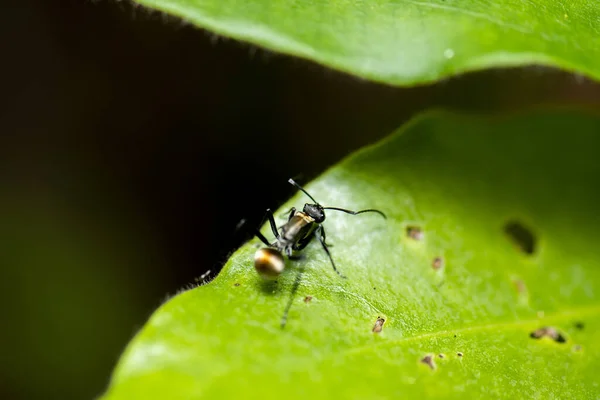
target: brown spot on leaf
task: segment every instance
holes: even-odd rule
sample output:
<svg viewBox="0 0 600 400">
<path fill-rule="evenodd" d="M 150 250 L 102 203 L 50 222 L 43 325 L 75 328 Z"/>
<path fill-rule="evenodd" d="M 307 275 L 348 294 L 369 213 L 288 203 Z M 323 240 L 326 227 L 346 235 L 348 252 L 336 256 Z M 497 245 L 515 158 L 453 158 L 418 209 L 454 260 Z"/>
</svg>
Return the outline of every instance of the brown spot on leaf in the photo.
<svg viewBox="0 0 600 400">
<path fill-rule="evenodd" d="M 417 241 L 423 240 L 424 236 L 424 234 L 421 228 L 416 226 L 407 226 L 406 231 L 407 236 L 410 238 L 414 240 L 419 240 Z"/>
<path fill-rule="evenodd" d="M 515 244 L 520 248 L 520 250 L 529 255 L 534 253 L 536 249 L 536 240 L 535 236 L 530 229 L 526 227 L 518 221 L 509 221 L 504 227 L 504 231 L 513 242 Z"/>
<path fill-rule="evenodd" d="M 236 287 L 240 286 L 240 283 L 236 283 L 238 282 L 234 283 L 235 288 Z"/>
<path fill-rule="evenodd" d="M 376 333 L 380 333 L 382 331 L 385 320 L 384 318 L 378 317 L 372 329 L 372 332 Z"/>
<path fill-rule="evenodd" d="M 445 358 L 445 355 L 441 353 L 437 356 L 441 359 Z"/>
<path fill-rule="evenodd" d="M 548 337 L 558 343 L 565 343 L 566 339 L 556 328 L 552 327 L 543 327 L 530 333 L 530 337 L 536 339 L 540 339 L 544 337 Z"/>
<path fill-rule="evenodd" d="M 457 356 L 459 357 L 463 357 L 463 353 L 461 352 L 457 352 Z"/>
<path fill-rule="evenodd" d="M 309 295 L 308 295 L 304 298 L 304 302 L 306 303 L 310 303 L 313 297 Z"/>
<path fill-rule="evenodd" d="M 434 270 L 438 270 L 444 267 L 444 260 L 443 258 L 438 256 L 434 258 L 432 263 L 432 267 Z"/>
<path fill-rule="evenodd" d="M 574 352 L 578 352 L 582 350 L 582 346 L 578 344 L 574 345 L 572 349 Z"/>
<path fill-rule="evenodd" d="M 512 282 L 517 293 L 517 298 L 518 302 L 522 305 L 529 305 L 529 294 L 528 289 L 524 281 L 521 279 L 517 277 L 513 277 Z"/>
<path fill-rule="evenodd" d="M 574 327 L 579 330 L 583 330 L 585 326 L 583 322 L 579 321 L 574 323 Z"/>
<path fill-rule="evenodd" d="M 523 294 L 523 293 L 527 293 L 527 288 L 524 282 L 520 279 L 514 279 L 513 282 L 518 293 Z"/>
<path fill-rule="evenodd" d="M 421 359 L 420 362 L 425 364 L 428 365 L 433 371 L 436 367 L 436 363 L 435 365 L 434 359 L 432 355 L 427 355 Z"/>
</svg>

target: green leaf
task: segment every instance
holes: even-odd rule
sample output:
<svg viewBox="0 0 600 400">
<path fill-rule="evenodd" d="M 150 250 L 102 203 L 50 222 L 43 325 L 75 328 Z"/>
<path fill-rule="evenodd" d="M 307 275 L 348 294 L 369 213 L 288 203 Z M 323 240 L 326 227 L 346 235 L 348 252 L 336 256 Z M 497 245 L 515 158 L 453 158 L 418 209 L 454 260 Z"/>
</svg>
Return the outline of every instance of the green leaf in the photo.
<svg viewBox="0 0 600 400">
<path fill-rule="evenodd" d="M 255 239 L 238 250 L 213 282 L 178 295 L 160 308 L 129 346 L 116 370 L 105 399 L 279 398 L 403 398 L 436 397 L 485 398 L 595 398 L 600 392 L 600 301 L 600 260 L 598 256 L 600 187 L 598 153 L 600 118 L 568 113 L 540 113 L 501 119 L 487 119 L 436 113 L 421 117 L 390 138 L 343 161 L 306 187 L 321 204 L 358 209 L 374 207 L 386 211 L 387 221 L 376 214 L 350 215 L 329 211 L 325 223 L 335 262 L 348 279 L 337 277 L 316 240 L 305 251 L 305 260 L 291 261 L 277 284 L 264 281 L 253 270 L 253 254 L 262 244 Z M 280 319 L 295 280 L 304 269 L 285 329 L 280 329 Z M 299 193 L 277 215 L 294 204 L 298 208 L 308 199 Z M 386 319 L 380 333 L 372 331 L 379 317 Z M 541 339 L 529 337 L 545 327 L 551 327 Z M 430 354 L 436 369 L 421 361 Z M 442 257 L 442 265 L 433 266 L 435 257 Z"/>
<path fill-rule="evenodd" d="M 199 26 L 223 35 L 250 42 L 277 51 L 310 59 L 330 67 L 377 81 L 399 85 L 413 85 L 468 71 L 493 67 L 540 64 L 581 72 L 600 80 L 600 8 L 597 2 L 584 0 L 562 1 L 551 0 L 545 1 L 502 0 L 496 1 L 452 0 L 336 0 L 321 1 L 276 0 L 136 0 L 138 3 L 182 17 Z"/>
</svg>

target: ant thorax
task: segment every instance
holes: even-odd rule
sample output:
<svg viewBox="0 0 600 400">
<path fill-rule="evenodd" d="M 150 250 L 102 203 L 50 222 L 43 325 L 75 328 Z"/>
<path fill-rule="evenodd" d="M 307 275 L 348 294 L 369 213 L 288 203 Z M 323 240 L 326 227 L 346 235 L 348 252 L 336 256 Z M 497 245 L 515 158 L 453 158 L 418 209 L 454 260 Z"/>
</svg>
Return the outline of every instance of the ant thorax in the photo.
<svg viewBox="0 0 600 400">
<path fill-rule="evenodd" d="M 275 243 L 275 247 L 284 253 L 289 256 L 292 252 L 292 248 L 301 240 L 311 234 L 314 229 L 315 223 L 315 219 L 303 212 L 296 211 L 294 215 L 290 218 L 286 224 L 281 227 L 281 233 L 278 239 Z"/>
</svg>

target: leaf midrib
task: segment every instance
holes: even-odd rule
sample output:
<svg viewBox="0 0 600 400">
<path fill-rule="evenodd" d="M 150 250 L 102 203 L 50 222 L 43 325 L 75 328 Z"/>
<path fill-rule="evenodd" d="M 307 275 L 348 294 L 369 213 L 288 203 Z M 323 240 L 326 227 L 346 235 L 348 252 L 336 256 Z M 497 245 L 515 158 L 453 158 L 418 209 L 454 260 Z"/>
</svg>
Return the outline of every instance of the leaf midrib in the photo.
<svg viewBox="0 0 600 400">
<path fill-rule="evenodd" d="M 541 326 L 548 325 L 548 322 L 578 317 L 600 314 L 600 305 L 594 305 L 564 310 L 553 314 L 546 315 L 542 318 L 499 322 L 490 323 L 468 327 L 454 329 L 450 329 L 434 332 L 423 333 L 412 336 L 366 345 L 346 350 L 344 354 L 351 355 L 373 350 L 375 348 L 382 348 L 402 345 L 408 343 L 423 340 L 458 334 L 466 334 L 480 332 L 490 330 L 496 331 L 513 329 L 519 327 L 539 324 Z"/>
</svg>

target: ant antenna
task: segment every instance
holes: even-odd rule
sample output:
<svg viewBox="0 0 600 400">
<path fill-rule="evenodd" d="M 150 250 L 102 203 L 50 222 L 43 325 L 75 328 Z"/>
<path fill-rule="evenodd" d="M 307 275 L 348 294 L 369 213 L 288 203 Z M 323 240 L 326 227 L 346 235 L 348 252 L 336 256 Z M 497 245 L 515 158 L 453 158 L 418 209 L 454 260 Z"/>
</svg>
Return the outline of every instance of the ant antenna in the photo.
<svg viewBox="0 0 600 400">
<path fill-rule="evenodd" d="M 288 181 L 288 182 L 296 187 L 309 197 L 315 204 L 319 205 L 319 203 L 303 188 L 292 179 L 290 178 Z"/>
<path fill-rule="evenodd" d="M 367 212 L 372 212 L 376 213 L 380 215 L 385 219 L 387 219 L 386 215 L 382 212 L 378 210 L 374 209 L 367 209 L 358 211 L 354 211 L 336 207 L 323 207 L 323 209 L 329 210 L 333 210 L 342 212 L 353 215 L 356 215 Z"/>
</svg>

